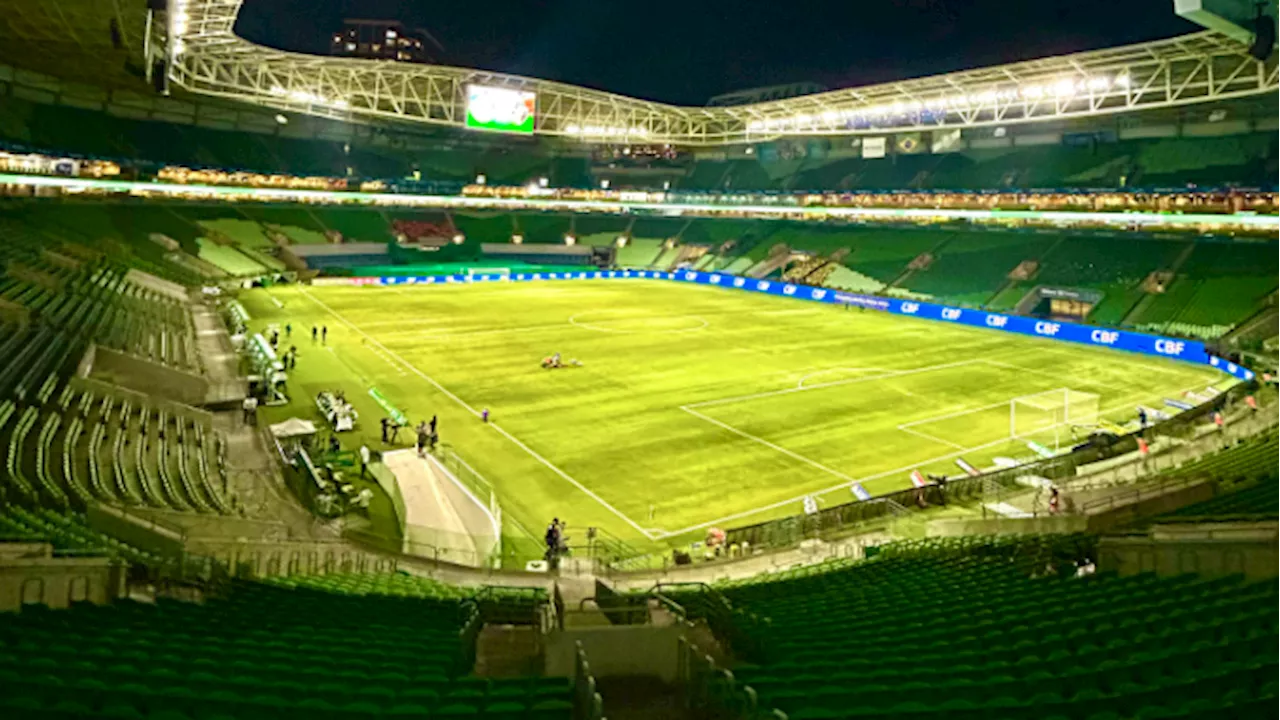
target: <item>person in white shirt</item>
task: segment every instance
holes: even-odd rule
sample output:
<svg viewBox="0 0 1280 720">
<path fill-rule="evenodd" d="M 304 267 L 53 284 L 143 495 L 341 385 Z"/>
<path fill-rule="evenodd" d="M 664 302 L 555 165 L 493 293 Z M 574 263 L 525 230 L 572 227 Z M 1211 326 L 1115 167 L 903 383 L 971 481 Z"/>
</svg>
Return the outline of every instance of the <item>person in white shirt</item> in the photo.
<svg viewBox="0 0 1280 720">
<path fill-rule="evenodd" d="M 360 450 L 361 464 L 361 477 L 367 477 L 367 467 L 370 461 L 370 451 L 367 445 L 362 445 Z"/>
</svg>

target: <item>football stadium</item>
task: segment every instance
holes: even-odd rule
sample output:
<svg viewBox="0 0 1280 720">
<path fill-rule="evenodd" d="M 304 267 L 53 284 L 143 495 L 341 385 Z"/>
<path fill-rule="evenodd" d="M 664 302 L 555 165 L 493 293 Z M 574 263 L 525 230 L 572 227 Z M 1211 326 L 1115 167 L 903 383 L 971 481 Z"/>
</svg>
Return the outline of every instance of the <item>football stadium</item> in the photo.
<svg viewBox="0 0 1280 720">
<path fill-rule="evenodd" d="M 1166 9 L 1203 29 L 1165 39 L 854 87 L 767 87 L 685 107 L 523 76 L 432 63 L 399 23 L 352 20 L 328 56 L 271 48 L 239 34 L 243 0 L 9 0 L 0 17 L 0 718 L 88 719 L 395 718 L 763 720 L 1260 718 L 1277 716 L 1280 367 L 1280 139 L 1275 2 L 1179 1 Z"/>
</svg>

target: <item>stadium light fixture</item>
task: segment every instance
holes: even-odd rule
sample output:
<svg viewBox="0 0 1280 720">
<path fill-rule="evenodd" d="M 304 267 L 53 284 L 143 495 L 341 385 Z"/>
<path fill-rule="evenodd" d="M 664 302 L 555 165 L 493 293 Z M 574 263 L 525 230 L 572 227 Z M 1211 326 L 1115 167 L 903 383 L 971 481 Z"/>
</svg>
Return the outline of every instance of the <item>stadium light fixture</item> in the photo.
<svg viewBox="0 0 1280 720">
<path fill-rule="evenodd" d="M 286 115 L 280 114 L 276 114 L 274 120 L 280 125 L 287 125 L 289 121 Z"/>
<path fill-rule="evenodd" d="M 513 234 L 511 238 L 511 243 L 518 245 L 523 243 L 524 238 L 522 234 Z"/>
<path fill-rule="evenodd" d="M 607 191 L 610 187 L 610 180 L 606 179 L 602 179 L 600 183 L 600 188 Z"/>
<path fill-rule="evenodd" d="M 452 238 L 453 244 L 462 244 L 465 240 L 465 236 L 460 233 L 456 233 Z"/>
<path fill-rule="evenodd" d="M 477 174 L 475 178 L 475 184 L 480 185 L 485 185 L 487 181 L 487 177 L 483 174 Z"/>
<path fill-rule="evenodd" d="M 545 177 L 540 177 L 538 180 L 538 186 L 545 189 L 545 188 L 549 187 L 549 178 Z"/>
<path fill-rule="evenodd" d="M 624 235 L 617 237 L 615 243 L 618 248 L 622 248 L 626 246 L 628 242 L 628 238 Z"/>
<path fill-rule="evenodd" d="M 566 234 L 564 238 L 565 245 L 572 246 L 576 244 L 576 238 L 571 234 Z"/>
</svg>

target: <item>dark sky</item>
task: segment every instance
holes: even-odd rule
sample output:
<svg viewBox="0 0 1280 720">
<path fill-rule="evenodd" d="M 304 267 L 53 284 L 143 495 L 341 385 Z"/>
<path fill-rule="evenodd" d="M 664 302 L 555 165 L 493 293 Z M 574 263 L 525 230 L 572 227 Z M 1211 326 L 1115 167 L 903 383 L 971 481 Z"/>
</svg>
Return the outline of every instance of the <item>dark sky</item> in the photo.
<svg viewBox="0 0 1280 720">
<path fill-rule="evenodd" d="M 801 81 L 817 82 L 833 88 L 899 79 L 1166 37 L 1200 29 L 1174 15 L 1170 0 L 648 0 L 247 0 L 237 30 L 248 39 L 281 48 L 322 53 L 344 17 L 397 19 L 409 26 L 426 28 L 444 47 L 440 62 L 550 79 L 674 104 L 701 105 L 712 95 L 741 89 Z"/>
</svg>

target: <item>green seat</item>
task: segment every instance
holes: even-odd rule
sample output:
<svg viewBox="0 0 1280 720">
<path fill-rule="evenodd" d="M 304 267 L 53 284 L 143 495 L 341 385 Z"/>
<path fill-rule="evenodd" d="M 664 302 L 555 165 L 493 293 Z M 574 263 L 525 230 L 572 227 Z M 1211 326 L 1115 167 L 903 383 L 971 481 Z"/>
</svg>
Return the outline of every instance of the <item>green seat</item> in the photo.
<svg viewBox="0 0 1280 720">
<path fill-rule="evenodd" d="M 433 715 L 436 718 L 447 718 L 474 717 L 480 715 L 480 710 L 478 704 L 471 704 L 463 702 L 451 702 L 436 709 Z"/>
<path fill-rule="evenodd" d="M 407 703 L 403 703 L 394 706 L 384 714 L 386 717 L 397 718 L 426 718 L 430 716 L 429 706 L 419 704 Z"/>
<path fill-rule="evenodd" d="M 492 702 L 484 707 L 483 716 L 487 720 L 522 720 L 526 714 L 526 708 L 524 704 L 520 702 L 508 700 L 503 700 L 496 702 Z"/>
<path fill-rule="evenodd" d="M 571 702 L 563 700 L 540 700 L 530 707 L 528 715 L 529 720 L 565 720 L 570 717 L 574 707 Z"/>
</svg>

